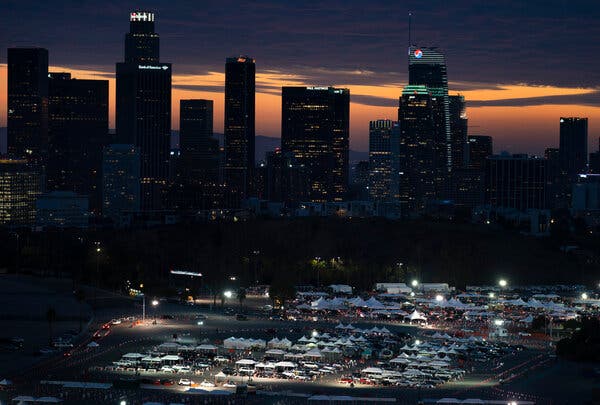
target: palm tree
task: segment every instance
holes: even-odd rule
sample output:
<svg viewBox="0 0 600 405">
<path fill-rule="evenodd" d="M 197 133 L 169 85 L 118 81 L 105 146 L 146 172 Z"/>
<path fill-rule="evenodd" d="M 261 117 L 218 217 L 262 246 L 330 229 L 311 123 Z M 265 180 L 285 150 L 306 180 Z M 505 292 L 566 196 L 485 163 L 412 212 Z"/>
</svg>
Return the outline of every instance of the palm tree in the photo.
<svg viewBox="0 0 600 405">
<path fill-rule="evenodd" d="M 243 303 L 243 302 L 246 298 L 246 291 L 244 288 L 240 287 L 237 292 L 237 297 L 239 301 L 240 307 L 240 312 L 242 311 Z"/>
<path fill-rule="evenodd" d="M 75 296 L 75 297 L 79 305 L 79 332 L 83 331 L 82 330 L 82 320 L 83 316 L 82 313 L 83 303 L 86 297 L 85 296 L 85 292 L 80 288 L 74 292 Z"/>
<path fill-rule="evenodd" d="M 56 315 L 56 311 L 51 305 L 46 312 L 46 319 L 48 323 L 49 329 L 49 343 L 52 344 L 52 335 L 53 337 L 52 328 L 53 324 L 56 320 L 57 314 Z"/>
</svg>

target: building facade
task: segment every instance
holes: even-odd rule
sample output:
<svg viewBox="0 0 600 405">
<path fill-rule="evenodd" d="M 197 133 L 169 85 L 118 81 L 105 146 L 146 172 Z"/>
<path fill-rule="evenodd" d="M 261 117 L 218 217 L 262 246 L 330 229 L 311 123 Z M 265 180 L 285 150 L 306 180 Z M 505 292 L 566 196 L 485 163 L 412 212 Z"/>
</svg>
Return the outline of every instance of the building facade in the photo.
<svg viewBox="0 0 600 405">
<path fill-rule="evenodd" d="M 450 120 L 451 140 L 452 169 L 455 170 L 466 168 L 468 163 L 468 134 L 468 120 L 466 112 L 466 104 L 464 96 L 460 95 L 451 95 L 449 98 L 449 106 Z"/>
<path fill-rule="evenodd" d="M 575 179 L 577 175 L 587 172 L 587 163 L 588 155 L 587 151 L 588 133 L 588 119 L 577 117 L 560 117 L 560 141 L 559 150 L 560 156 L 561 172 L 570 179 Z"/>
<path fill-rule="evenodd" d="M 108 132 L 108 80 L 88 80 L 72 79 L 70 73 L 49 73 L 49 140 L 47 172 L 47 191 L 72 191 L 78 194 L 90 197 L 90 207 L 95 215 L 100 214 L 102 204 L 101 189 L 102 148 L 109 143 Z"/>
<path fill-rule="evenodd" d="M 444 176 L 444 171 L 447 172 L 451 171 L 453 166 L 452 159 L 453 155 L 452 146 L 453 143 L 450 119 L 450 100 L 448 94 L 448 85 L 447 68 L 444 54 L 440 52 L 437 48 L 411 46 L 409 49 L 409 85 L 423 85 L 428 88 L 432 98 L 432 102 L 434 121 L 433 126 L 434 131 L 438 132 L 435 138 L 439 138 L 439 144 L 435 145 L 436 149 L 435 163 L 437 171 L 442 172 L 436 176 Z"/>
<path fill-rule="evenodd" d="M 400 123 L 389 120 L 377 120 L 370 122 L 369 129 L 369 180 L 368 184 L 370 199 L 377 201 L 393 201 L 399 199 L 399 178 L 400 164 L 399 160 L 400 154 Z"/>
<path fill-rule="evenodd" d="M 103 216 L 114 221 L 116 223 L 123 212 L 136 212 L 140 211 L 140 203 L 141 197 L 140 186 L 140 153 L 138 148 L 130 144 L 111 144 L 104 148 L 103 155 L 102 175 L 103 175 L 102 187 L 103 193 Z"/>
<path fill-rule="evenodd" d="M 596 152 L 590 153 L 589 160 L 589 172 L 595 174 L 600 174 L 600 137 L 598 140 L 598 149 Z"/>
<path fill-rule="evenodd" d="M 494 155 L 488 158 L 486 174 L 486 201 L 491 207 L 498 208 L 513 209 L 524 212 L 531 209 L 548 209 L 547 198 L 547 163 L 546 159 L 529 156 L 525 154 L 516 154 L 514 155 Z"/>
<path fill-rule="evenodd" d="M 168 182 L 171 128 L 171 64 L 159 62 L 159 36 L 154 30 L 154 13 L 139 11 L 130 14 L 130 32 L 126 35 L 125 46 L 125 62 L 117 63 L 116 68 L 116 126 L 118 143 L 136 145 L 140 154 L 141 210 L 161 210 L 164 205 Z"/>
<path fill-rule="evenodd" d="M 207 183 L 218 183 L 219 141 L 213 137 L 213 100 L 206 100 L 196 99 L 194 100 L 180 100 L 180 138 L 179 147 L 180 173 L 188 182 Z"/>
<path fill-rule="evenodd" d="M 298 164 L 302 165 L 306 168 L 308 179 L 308 199 L 315 202 L 332 201 L 340 201 L 344 199 L 348 187 L 349 159 L 349 116 L 350 94 L 349 89 L 340 89 L 332 87 L 282 87 L 282 152 L 291 154 Z"/>
<path fill-rule="evenodd" d="M 18 158 L 26 157 L 44 163 L 47 154 L 48 132 L 48 50 L 41 48 L 9 48 L 7 52 L 7 141 L 8 153 L 12 156 Z"/>
<path fill-rule="evenodd" d="M 36 226 L 44 227 L 65 228 L 87 228 L 89 219 L 89 208 L 88 197 L 84 195 L 79 195 L 71 191 L 54 191 L 49 193 L 41 195 L 36 202 Z"/>
<path fill-rule="evenodd" d="M 225 180 L 231 191 L 244 198 L 251 194 L 252 188 L 252 179 L 255 163 L 255 59 L 245 56 L 226 58 L 225 73 L 225 103 L 224 134 L 225 156 Z"/>
<path fill-rule="evenodd" d="M 40 167 L 25 160 L 4 159 L 0 161 L 0 225 L 5 225 L 17 227 L 30 226 L 34 226 L 36 217 L 35 204 L 36 200 L 43 190 L 43 182 Z"/>
<path fill-rule="evenodd" d="M 435 158 L 437 133 L 434 121 L 434 101 L 427 86 L 421 85 L 409 85 L 404 88 L 399 102 L 399 122 L 401 134 L 400 141 L 399 171 L 400 183 L 400 200 L 407 204 L 408 209 L 412 211 L 422 210 L 428 201 L 436 199 L 436 173 Z"/>
<path fill-rule="evenodd" d="M 468 136 L 468 167 L 472 169 L 481 170 L 485 170 L 487 158 L 493 155 L 493 140 L 491 136 L 477 135 Z"/>
</svg>

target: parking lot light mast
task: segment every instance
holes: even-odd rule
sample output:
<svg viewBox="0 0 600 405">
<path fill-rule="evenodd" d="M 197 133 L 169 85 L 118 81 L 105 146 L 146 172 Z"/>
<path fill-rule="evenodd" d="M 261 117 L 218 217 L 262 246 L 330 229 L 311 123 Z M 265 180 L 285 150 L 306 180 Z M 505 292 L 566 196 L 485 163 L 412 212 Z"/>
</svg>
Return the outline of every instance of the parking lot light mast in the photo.
<svg viewBox="0 0 600 405">
<path fill-rule="evenodd" d="M 154 324 L 156 324 L 156 309 L 159 304 L 159 301 L 155 299 L 151 302 L 153 309 L 153 316 Z"/>
</svg>

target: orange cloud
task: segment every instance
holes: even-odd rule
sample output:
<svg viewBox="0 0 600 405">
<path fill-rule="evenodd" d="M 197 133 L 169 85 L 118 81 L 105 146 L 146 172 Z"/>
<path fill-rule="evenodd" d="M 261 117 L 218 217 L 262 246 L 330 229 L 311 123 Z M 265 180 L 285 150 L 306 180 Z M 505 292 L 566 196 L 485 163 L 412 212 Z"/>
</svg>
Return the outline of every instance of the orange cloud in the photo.
<svg viewBox="0 0 600 405">
<path fill-rule="evenodd" d="M 523 107 L 501 107 L 489 106 L 468 108 L 470 134 L 483 133 L 494 137 L 497 151 L 504 149 L 514 152 L 541 152 L 547 146 L 556 146 L 558 142 L 558 117 L 563 116 L 585 116 L 590 118 L 590 141 L 595 145 L 594 134 L 600 133 L 600 108 L 573 104 L 560 105 L 538 105 Z M 320 83 L 306 83 L 304 77 L 275 70 L 257 72 L 256 117 L 256 133 L 273 137 L 280 137 L 281 113 L 280 87 L 288 85 L 314 85 Z M 179 128 L 179 99 L 202 98 L 214 100 L 214 132 L 223 132 L 224 98 L 222 89 L 224 85 L 224 74 L 220 72 L 208 72 L 200 75 L 175 74 L 173 78 L 172 107 L 172 128 Z M 584 95 L 597 90 L 588 88 L 564 88 L 548 86 L 500 85 L 493 88 L 460 91 L 468 101 L 482 101 L 567 95 Z M 394 107 L 374 106 L 355 101 L 351 103 L 351 148 L 359 150 L 368 150 L 368 121 L 381 118 L 396 119 L 398 110 Z M 394 82 L 386 85 L 351 85 L 339 84 L 335 86 L 351 88 L 351 96 L 367 96 L 389 100 L 389 105 L 396 105 L 402 87 Z M 73 77 L 83 79 L 108 79 L 110 92 L 110 127 L 114 129 L 115 87 L 114 73 L 101 71 L 90 68 L 72 68 L 61 66 L 51 66 L 50 71 L 70 71 Z M 6 104 L 7 86 L 6 64 L 0 64 L 0 126 L 6 126 Z"/>
</svg>

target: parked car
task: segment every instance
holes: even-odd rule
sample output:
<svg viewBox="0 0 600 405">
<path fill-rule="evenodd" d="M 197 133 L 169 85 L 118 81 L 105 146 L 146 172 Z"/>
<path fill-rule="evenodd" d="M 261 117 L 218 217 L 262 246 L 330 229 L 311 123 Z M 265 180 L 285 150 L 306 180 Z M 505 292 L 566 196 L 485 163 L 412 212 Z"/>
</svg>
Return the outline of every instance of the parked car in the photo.
<svg viewBox="0 0 600 405">
<path fill-rule="evenodd" d="M 178 385 L 185 386 L 191 386 L 193 382 L 189 379 L 183 379 L 183 378 L 179 380 Z"/>
</svg>

